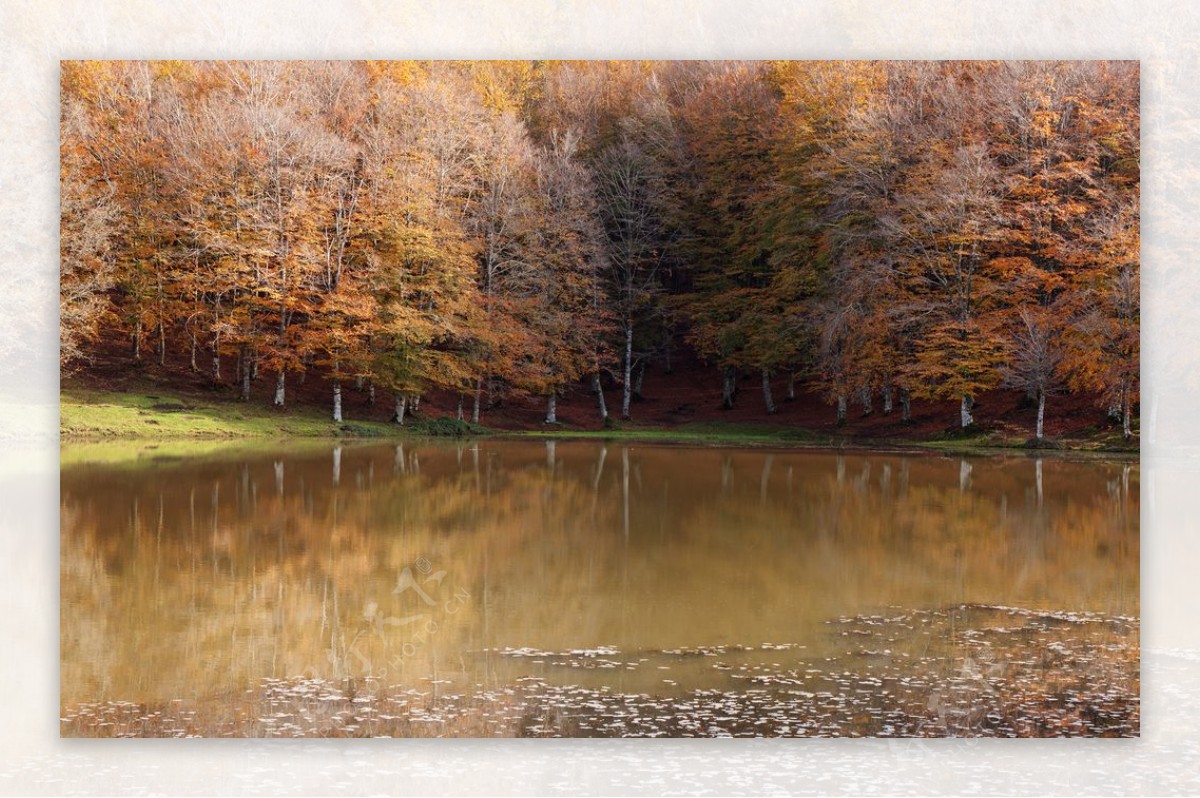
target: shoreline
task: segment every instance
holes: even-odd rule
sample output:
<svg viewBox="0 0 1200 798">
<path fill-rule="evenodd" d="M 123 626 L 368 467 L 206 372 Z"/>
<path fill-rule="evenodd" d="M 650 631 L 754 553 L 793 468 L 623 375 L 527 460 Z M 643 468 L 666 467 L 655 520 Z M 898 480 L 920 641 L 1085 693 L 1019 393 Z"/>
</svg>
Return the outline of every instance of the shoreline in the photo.
<svg viewBox="0 0 1200 798">
<path fill-rule="evenodd" d="M 60 393 L 60 446 L 103 444 L 144 450 L 164 446 L 177 451 L 190 445 L 200 449 L 225 448 L 225 444 L 335 440 L 358 443 L 391 440 L 448 441 L 474 439 L 631 442 L 669 446 L 736 447 L 785 450 L 861 451 L 989 457 L 1008 456 L 1063 459 L 1140 461 L 1139 447 L 1115 447 L 1096 440 L 1052 441 L 1040 448 L 984 430 L 958 438 L 944 436 L 928 439 L 862 437 L 780 425 L 712 422 L 667 426 L 626 423 L 603 429 L 583 429 L 561 425 L 545 429 L 504 429 L 471 424 L 448 418 L 417 417 L 402 427 L 390 422 L 350 420 L 336 423 L 311 408 L 276 409 L 230 402 L 204 401 L 174 392 L 136 393 L 66 390 Z"/>
</svg>

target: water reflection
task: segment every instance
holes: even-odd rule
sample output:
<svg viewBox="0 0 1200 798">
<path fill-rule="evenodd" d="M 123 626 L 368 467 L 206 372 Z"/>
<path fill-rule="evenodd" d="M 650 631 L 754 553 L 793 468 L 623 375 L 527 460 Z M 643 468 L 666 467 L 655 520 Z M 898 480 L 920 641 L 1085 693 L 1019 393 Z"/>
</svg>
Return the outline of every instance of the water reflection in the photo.
<svg viewBox="0 0 1200 798">
<path fill-rule="evenodd" d="M 65 706 L 105 699 L 153 701 L 235 695 L 267 678 L 363 679 L 442 694 L 511 688 L 530 676 L 550 682 L 668 696 L 727 685 L 730 675 L 702 657 L 661 660 L 662 652 L 719 647 L 755 647 L 725 670 L 778 664 L 780 645 L 813 661 L 847 655 L 846 640 L 830 630 L 833 619 L 976 604 L 1122 616 L 1138 614 L 1138 468 L 1133 464 L 875 454 L 680 448 L 596 443 L 484 441 L 452 445 L 348 445 L 155 462 L 150 467 L 81 465 L 62 470 L 62 700 Z M 558 663 L 545 652 L 601 652 Z"/>
</svg>

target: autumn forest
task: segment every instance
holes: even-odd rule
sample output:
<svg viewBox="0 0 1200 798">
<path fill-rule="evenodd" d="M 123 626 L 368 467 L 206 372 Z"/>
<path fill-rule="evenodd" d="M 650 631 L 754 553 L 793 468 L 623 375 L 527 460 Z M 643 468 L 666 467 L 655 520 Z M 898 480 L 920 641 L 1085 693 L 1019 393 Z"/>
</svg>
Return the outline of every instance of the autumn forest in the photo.
<svg viewBox="0 0 1200 798">
<path fill-rule="evenodd" d="M 861 410 L 908 420 L 914 402 L 935 400 L 955 409 L 944 425 L 965 428 L 986 420 L 976 399 L 999 388 L 1026 396 L 1030 437 L 1043 438 L 1048 396 L 1069 395 L 1111 417 L 1126 439 L 1136 436 L 1139 362 L 1139 70 L 1136 62 L 450 62 L 63 62 L 61 70 L 61 364 L 64 374 L 88 375 L 102 354 L 152 369 L 169 365 L 251 402 L 289 407 L 300 384 L 317 385 L 335 421 L 342 422 L 344 390 L 367 390 L 401 424 L 434 391 L 462 420 L 483 424 L 502 401 L 538 401 L 552 424 L 560 397 L 592 403 L 596 420 L 635 419 L 645 371 L 668 375 L 683 360 L 698 364 L 728 407 L 753 402 L 769 415 L 801 389 L 821 398 L 833 423 Z"/>
</svg>

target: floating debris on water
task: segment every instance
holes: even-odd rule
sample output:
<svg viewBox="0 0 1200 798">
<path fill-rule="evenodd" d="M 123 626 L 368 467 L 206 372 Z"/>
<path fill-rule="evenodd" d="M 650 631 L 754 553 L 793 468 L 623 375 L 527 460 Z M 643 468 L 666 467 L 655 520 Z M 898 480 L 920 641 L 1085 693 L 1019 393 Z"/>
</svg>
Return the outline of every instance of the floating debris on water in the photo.
<svg viewBox="0 0 1200 798">
<path fill-rule="evenodd" d="M 839 618 L 830 622 L 832 639 L 852 638 L 855 645 L 836 657 L 808 656 L 804 645 L 794 643 L 706 646 L 625 653 L 610 645 L 553 652 L 529 648 L 490 650 L 537 669 L 491 690 L 465 679 L 471 689 L 455 690 L 452 675 L 422 680 L 447 692 L 386 684 L 382 679 L 264 679 L 248 692 L 194 700 L 178 699 L 151 705 L 119 700 L 82 704 L 61 713 L 63 736 L 140 737 L 511 737 L 762 737 L 766 736 L 879 737 L 1128 737 L 1140 734 L 1139 624 L 1136 618 L 965 604 L 944 610 Z M 654 676 L 650 693 L 617 689 L 619 674 L 603 676 L 605 669 L 635 669 L 644 664 Z M 549 673 L 582 676 L 585 668 L 610 682 L 597 686 L 550 682 Z M 688 685 L 697 666 L 721 687 Z"/>
</svg>

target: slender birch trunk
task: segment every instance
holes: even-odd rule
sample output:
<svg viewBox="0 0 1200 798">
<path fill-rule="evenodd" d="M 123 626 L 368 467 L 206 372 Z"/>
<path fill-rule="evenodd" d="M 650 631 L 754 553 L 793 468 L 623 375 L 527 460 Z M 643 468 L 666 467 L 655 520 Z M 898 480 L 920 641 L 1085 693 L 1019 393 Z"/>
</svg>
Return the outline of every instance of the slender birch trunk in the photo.
<svg viewBox="0 0 1200 798">
<path fill-rule="evenodd" d="M 623 419 L 629 419 L 632 393 L 632 355 L 633 329 L 632 324 L 627 324 L 625 331 L 625 344 L 623 370 L 623 391 L 621 415 Z"/>
<path fill-rule="evenodd" d="M 592 374 L 592 386 L 597 398 L 599 414 L 600 420 L 606 421 L 608 417 L 608 413 L 600 377 L 599 373 L 597 372 Z"/>
<path fill-rule="evenodd" d="M 1038 389 L 1038 406 L 1036 426 L 1036 438 L 1039 442 L 1043 439 L 1044 425 L 1045 395 L 1044 389 Z"/>
<path fill-rule="evenodd" d="M 762 378 L 762 388 L 766 410 L 768 414 L 775 414 L 777 409 L 772 396 L 770 377 L 770 372 L 768 368 L 764 366 L 761 370 Z"/>
<path fill-rule="evenodd" d="M 277 374 L 276 384 L 273 401 L 274 406 L 279 407 L 283 407 L 285 403 L 285 384 L 286 378 L 284 369 L 280 368 Z"/>
<path fill-rule="evenodd" d="M 342 410 L 342 403 L 341 386 L 340 382 L 335 382 L 333 386 L 333 405 L 332 420 L 339 423 L 343 421 Z"/>
<path fill-rule="evenodd" d="M 1132 434 L 1131 424 L 1132 404 L 1131 391 L 1127 381 L 1122 390 L 1122 398 L 1123 436 L 1125 440 L 1131 439 Z"/>
<path fill-rule="evenodd" d="M 974 420 L 971 411 L 973 403 L 970 397 L 963 395 L 960 402 L 960 416 L 961 428 L 965 429 L 971 425 Z"/>
<path fill-rule="evenodd" d="M 546 424 L 557 424 L 556 409 L 556 393 L 552 392 L 547 397 L 547 411 L 545 421 Z"/>
<path fill-rule="evenodd" d="M 395 408 L 393 417 L 393 421 L 398 425 L 403 426 L 405 414 L 407 407 L 407 397 L 402 394 L 396 394 L 394 398 L 395 404 Z"/>
<path fill-rule="evenodd" d="M 723 383 L 722 406 L 725 410 L 734 408 L 734 398 L 736 391 L 736 369 L 731 366 L 726 366 L 723 371 Z"/>
</svg>

